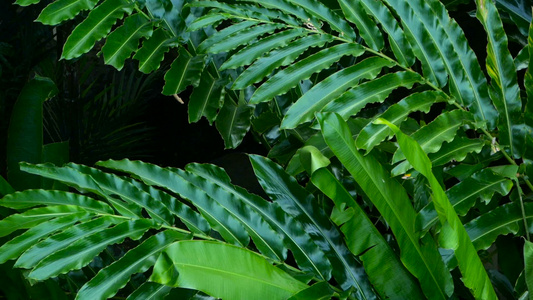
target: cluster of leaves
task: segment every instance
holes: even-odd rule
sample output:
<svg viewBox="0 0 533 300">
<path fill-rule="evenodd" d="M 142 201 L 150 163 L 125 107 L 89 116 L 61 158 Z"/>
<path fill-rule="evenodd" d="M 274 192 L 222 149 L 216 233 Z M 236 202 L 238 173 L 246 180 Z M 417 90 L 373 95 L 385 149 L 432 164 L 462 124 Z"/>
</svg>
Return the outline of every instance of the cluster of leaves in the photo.
<svg viewBox="0 0 533 300">
<path fill-rule="evenodd" d="M 526 241 L 518 278 L 506 277 L 497 270 L 485 271 L 488 261 L 480 258 L 476 252 L 490 248 L 501 234 L 525 235 L 528 239 L 533 211 L 529 201 L 532 194 L 533 110 L 533 29 L 526 1 L 475 0 L 476 16 L 486 34 L 486 60 L 478 60 L 462 29 L 447 11 L 457 5 L 456 1 L 326 0 L 205 1 L 125 0 L 85 1 L 57 0 L 45 8 L 37 20 L 53 26 L 91 8 L 91 12 L 74 30 L 64 46 L 63 59 L 75 58 L 89 51 L 99 39 L 107 38 L 101 52 L 105 62 L 120 69 L 134 51 L 142 73 L 157 70 L 167 50 L 177 48 L 178 55 L 165 75 L 164 94 L 177 96 L 190 85 L 197 86 L 189 98 L 189 120 L 194 123 L 204 117 L 216 124 L 228 148 L 237 146 L 251 126 L 255 135 L 271 147 L 269 155 L 285 165 L 287 173 L 267 159 L 254 156 L 250 159 L 259 181 L 273 202 L 266 201 L 231 185 L 227 176 L 213 166 L 189 165 L 185 170 L 165 169 L 136 162 L 102 162 L 102 166 L 133 175 L 128 179 L 75 164 L 63 168 L 25 165 L 25 170 L 65 182 L 78 190 L 92 192 L 113 207 L 113 213 L 134 220 L 150 216 L 153 223 L 142 228 L 168 231 L 177 229 L 184 236 L 169 238 L 169 243 L 187 238 L 212 239 L 207 230 L 211 228 L 227 243 L 239 246 L 234 255 L 246 255 L 249 236 L 254 244 L 248 247 L 283 269 L 289 285 L 279 297 L 285 299 L 298 292 L 317 298 L 317 291 L 339 297 L 400 299 L 470 297 L 463 287 L 478 299 L 496 299 L 496 294 L 523 297 L 532 286 L 531 244 Z M 233 299 L 245 296 L 233 290 L 198 285 L 198 264 L 188 270 L 186 265 L 206 261 L 221 268 L 231 268 L 209 260 L 210 246 L 234 249 L 220 242 L 179 242 L 150 255 L 149 263 L 134 270 L 117 263 L 129 272 L 113 288 L 99 282 L 114 270 L 111 265 L 86 284 L 106 291 L 102 297 L 109 297 L 125 284 L 132 273 L 143 272 L 155 263 L 152 280 L 161 284 L 197 289 L 214 296 Z M 85 266 L 102 248 L 64 270 L 54 262 L 71 254 L 59 252 L 30 266 L 29 278 L 43 279 Z M 288 174 L 309 177 L 310 183 L 306 191 Z M 5 244 L 16 249 L 6 259 L 16 258 L 27 249 L 16 243 Z M 524 47 L 514 58 L 508 49 L 511 42 Z M 285 261 L 289 249 L 301 274 Z M 58 269 L 42 277 L 37 276 L 51 265 Z M 185 255 L 190 252 L 206 253 L 201 259 Z M 30 5 L 39 0 L 18 0 L 17 4 Z M 174 224 L 172 213 L 188 228 Z M 200 215 L 196 214 L 178 198 L 185 199 Z M 98 246 L 103 247 L 123 240 L 111 240 Z M 522 84 L 519 70 L 527 69 Z M 317 283 L 308 289 L 299 283 Z M 146 195 L 142 197 L 128 196 L 127 192 Z M 187 263 L 180 260 L 181 254 L 191 260 Z M 111 32 L 114 23 L 124 20 Z M 141 231 L 131 239 L 142 238 Z M 511 29 L 503 28 L 507 20 Z"/>
</svg>

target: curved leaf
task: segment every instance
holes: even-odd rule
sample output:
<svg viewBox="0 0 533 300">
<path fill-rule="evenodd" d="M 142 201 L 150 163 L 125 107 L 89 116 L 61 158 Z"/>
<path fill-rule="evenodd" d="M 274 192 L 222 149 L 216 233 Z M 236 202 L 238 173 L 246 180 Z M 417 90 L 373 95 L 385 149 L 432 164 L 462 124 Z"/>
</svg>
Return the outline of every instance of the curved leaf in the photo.
<svg viewBox="0 0 533 300">
<path fill-rule="evenodd" d="M 15 264 L 15 267 L 17 267 L 29 269 L 35 267 L 41 260 L 54 253 L 68 246 L 78 240 L 83 239 L 95 233 L 97 233 L 109 227 L 110 225 L 119 223 L 124 221 L 124 219 L 110 216 L 105 216 L 90 221 L 86 221 L 77 225 L 73 226 L 38 243 L 23 253 L 18 259 Z"/>
<path fill-rule="evenodd" d="M 323 50 L 306 58 L 301 60 L 277 73 L 258 88 L 252 96 L 249 103 L 258 103 L 271 100 L 276 96 L 286 93 L 289 89 L 293 87 L 300 81 L 308 78 L 313 74 L 318 72 L 330 66 L 344 56 L 352 56 L 356 57 L 365 52 L 361 46 L 354 44 L 341 44 Z"/>
<path fill-rule="evenodd" d="M 413 225 L 416 214 L 404 189 L 383 167 L 371 154 L 364 156 L 357 150 L 347 124 L 338 114 L 326 113 L 319 113 L 318 117 L 324 138 L 331 149 L 379 211 L 389 225 L 397 240 L 401 251 L 400 256 L 403 263 L 410 272 L 420 281 L 422 289 L 426 297 L 433 299 L 447 299 L 453 293 L 453 285 L 451 276 L 446 269 L 434 241 L 428 236 L 423 237 L 420 243 L 420 236 Z"/>
<path fill-rule="evenodd" d="M 230 16 L 229 15 L 217 12 L 218 13 L 212 13 L 205 15 L 202 16 L 196 19 L 187 26 L 187 31 L 195 31 L 213 24 L 217 23 L 226 19 Z"/>
<path fill-rule="evenodd" d="M 130 57 L 132 53 L 138 49 L 140 38 L 147 38 L 151 36 L 153 32 L 152 28 L 153 24 L 147 19 L 140 14 L 135 14 L 126 18 L 123 25 L 119 27 L 108 36 L 104 45 L 101 50 L 103 54 L 105 63 L 114 66 L 117 70 L 121 70 L 123 67 L 126 59 Z"/>
<path fill-rule="evenodd" d="M 88 211 L 96 213 L 107 214 L 113 213 L 113 209 L 105 203 L 100 201 L 96 201 L 92 198 L 77 194 L 61 191 L 28 190 L 20 192 L 18 192 L 6 195 L 5 197 L 0 200 L 0 206 L 8 207 L 19 210 L 42 205 L 73 205 L 78 206 Z"/>
<path fill-rule="evenodd" d="M 350 3 L 346 0 L 340 0 L 339 3 L 346 18 L 348 20 L 356 25 L 358 29 L 360 34 L 367 44 L 371 48 L 377 51 L 381 50 L 384 45 L 383 37 L 379 29 L 375 23 L 370 19 L 364 10 L 362 6 L 360 1 L 354 1 Z"/>
<path fill-rule="evenodd" d="M 396 73 L 390 73 L 374 80 L 366 82 L 351 89 L 324 107 L 322 111 L 327 112 L 334 112 L 340 114 L 344 119 L 348 119 L 351 116 L 356 114 L 369 103 L 382 102 L 387 98 L 394 89 L 401 87 L 412 87 L 415 83 L 420 82 L 421 78 L 418 74 L 411 72 L 398 72 Z"/>
<path fill-rule="evenodd" d="M 382 298 L 413 299 L 424 299 L 417 281 L 405 268 L 387 242 L 362 209 L 342 185 L 329 170 L 319 165 L 314 167 L 305 167 L 311 175 L 311 182 L 327 196 L 333 200 L 337 209 L 342 210 L 348 206 L 347 210 L 351 210 L 352 214 L 346 222 L 337 223 L 344 234 L 344 239 L 348 247 L 353 254 L 360 257 L 370 281 Z M 303 165 L 312 159 L 306 159 L 301 156 Z M 317 159 L 316 153 L 311 154 L 313 159 Z M 383 262 L 387 262 L 387 268 L 384 267 Z M 319 153 L 318 149 L 310 147 Z"/>
<path fill-rule="evenodd" d="M 205 40 L 198 46 L 197 51 L 200 53 L 204 53 L 214 45 L 219 43 L 225 40 L 234 33 L 239 32 L 248 28 L 256 24 L 256 21 L 244 21 L 228 27 L 222 30 L 215 33 Z"/>
<path fill-rule="evenodd" d="M 133 175 L 139 178 L 147 184 L 154 185 L 164 188 L 178 194 L 183 198 L 188 199 L 196 206 L 204 218 L 208 221 L 212 228 L 219 232 L 224 239 L 230 243 L 244 246 L 249 243 L 249 237 L 239 221 L 235 219 L 232 215 L 212 198 L 203 191 L 197 188 L 178 174 L 169 170 L 150 164 L 126 159 L 119 161 L 110 160 L 98 162 L 97 165 L 107 168 L 128 173 Z"/>
<path fill-rule="evenodd" d="M 485 144 L 483 140 L 479 139 L 470 139 L 463 137 L 457 137 L 450 142 L 443 144 L 441 149 L 438 152 L 429 154 L 428 156 L 432 162 L 433 166 L 437 166 L 445 164 L 451 161 L 459 162 L 464 160 L 466 158 L 467 154 L 473 152 L 480 153 L 480 152 Z"/>
<path fill-rule="evenodd" d="M 126 285 L 129 280 L 131 275 L 144 272 L 155 264 L 157 258 L 161 252 L 174 241 L 179 240 L 190 239 L 191 236 L 176 231 L 166 230 L 155 235 L 147 239 L 141 244 L 128 252 L 118 260 L 104 269 L 100 270 L 96 276 L 82 286 L 75 299 L 107 299 L 115 295 L 119 289 Z"/>
<path fill-rule="evenodd" d="M 229 245 L 206 241 L 180 241 L 169 246 L 163 253 L 152 273 L 157 274 L 169 268 L 176 268 L 179 275 L 176 281 L 162 282 L 161 278 L 155 277 L 159 283 L 169 285 L 200 290 L 217 298 L 232 299 L 282 299 L 287 298 L 308 286 L 293 278 L 286 273 L 270 264 L 262 257 L 248 250 Z M 218 259 L 222 256 L 226 259 Z"/>
<path fill-rule="evenodd" d="M 239 199 L 248 206 L 254 208 L 261 216 L 266 221 L 282 236 L 284 245 L 289 248 L 294 256 L 296 261 L 302 270 L 311 272 L 319 276 L 323 273 L 327 274 L 331 271 L 326 271 L 330 266 L 323 258 L 324 254 L 311 239 L 308 233 L 303 229 L 302 225 L 286 213 L 282 209 L 279 205 L 264 200 L 260 197 L 250 193 L 244 189 L 231 184 L 230 179 L 223 169 L 210 165 L 189 164 L 186 168 L 190 172 L 202 177 L 212 183 L 214 187 L 220 188 L 206 190 L 212 197 L 216 195 L 220 197 L 235 198 Z M 287 251 L 283 248 L 280 256 L 285 258 Z M 277 241 L 269 241 L 275 246 Z M 218 190 L 217 194 L 213 193 Z"/>
<path fill-rule="evenodd" d="M 224 102 L 223 106 L 218 114 L 215 126 L 224 140 L 225 149 L 233 149 L 240 145 L 244 137 L 248 131 L 251 125 L 251 118 L 253 114 L 253 105 L 235 104 L 231 98 L 227 97 Z"/>
<path fill-rule="evenodd" d="M 525 135 L 521 134 L 521 119 L 522 105 L 519 93 L 520 91 L 517 81 L 516 69 L 511 55 L 508 49 L 508 43 L 501 19 L 495 6 L 492 0 L 486 0 L 484 1 L 476 0 L 477 7 L 477 11 L 476 15 L 484 27 L 488 37 L 486 65 L 488 74 L 491 78 L 491 97 L 498 111 L 499 115 L 498 124 L 500 145 L 509 146 L 509 151 L 512 157 L 520 158 L 525 144 Z"/>
<path fill-rule="evenodd" d="M 274 70 L 280 66 L 291 64 L 300 54 L 312 47 L 321 47 L 327 42 L 331 41 L 333 37 L 326 35 L 309 35 L 296 40 L 285 47 L 277 49 L 258 59 L 253 64 L 240 74 L 233 84 L 232 89 L 242 89 L 261 80 L 268 75 Z"/>
<path fill-rule="evenodd" d="M 395 132 L 399 146 L 405 154 L 408 161 L 419 172 L 426 177 L 429 182 L 432 193 L 432 198 L 435 208 L 438 213 L 441 224 L 445 225 L 439 237 L 440 242 L 442 246 L 453 250 L 458 262 L 459 268 L 463 276 L 462 279 L 466 287 L 470 289 L 476 299 L 498 299 L 491 282 L 481 260 L 477 254 L 477 252 L 464 227 L 439 182 L 432 171 L 432 166 L 431 162 L 420 146 L 413 138 L 405 134 L 396 126 L 383 119 L 378 119 L 378 121 L 382 121 Z"/>
<path fill-rule="evenodd" d="M 161 299 L 168 295 L 173 288 L 169 286 L 147 281 L 145 282 L 138 288 L 129 296 L 128 296 L 127 300 L 154 300 Z"/>
<path fill-rule="evenodd" d="M 201 76 L 209 76 L 208 72 L 203 72 L 206 58 L 202 55 L 192 56 L 184 47 L 180 47 L 179 51 L 179 55 L 172 64 L 170 69 L 165 74 L 165 84 L 163 90 L 163 95 L 171 95 L 178 94 L 184 90 L 185 90 L 188 85 L 198 86 L 201 80 Z"/>
<path fill-rule="evenodd" d="M 44 24 L 49 25 L 57 25 L 66 20 L 72 19 L 82 11 L 85 10 L 92 10 L 99 0 L 57 0 L 50 4 L 42 10 L 40 14 L 36 20 Z"/>
<path fill-rule="evenodd" d="M 323 210 L 320 209 L 315 198 L 302 187 L 297 182 L 294 178 L 289 175 L 278 165 L 267 159 L 257 155 L 250 155 L 250 160 L 260 184 L 273 201 L 277 203 L 289 214 L 300 220 L 315 242 L 325 253 L 333 268 L 332 273 L 335 279 L 341 286 L 345 290 L 353 286 L 357 292 L 358 297 L 364 299 L 372 299 L 376 297 L 364 273 L 359 261 L 351 254 L 342 241 L 340 233 L 331 223 Z"/>
<path fill-rule="evenodd" d="M 170 38 L 167 34 L 164 29 L 160 28 L 155 30 L 152 36 L 144 41 L 141 48 L 137 51 L 133 58 L 139 61 L 139 71 L 147 74 L 159 68 L 160 64 L 164 57 L 164 53 L 168 51 L 170 47 L 174 45 L 177 40 L 176 38 Z"/>
<path fill-rule="evenodd" d="M 130 14 L 133 9 L 133 4 L 126 0 L 106 0 L 90 12 L 86 19 L 75 28 L 68 38 L 64 46 L 61 58 L 64 59 L 70 59 L 78 57 L 92 49 L 96 42 L 107 35 L 110 31 L 112 26 L 116 23 L 117 19 L 121 18 L 125 14 Z"/>
<path fill-rule="evenodd" d="M 285 114 L 280 127 L 282 129 L 290 129 L 295 127 L 304 122 L 310 121 L 314 117 L 314 113 L 321 110 L 323 107 L 343 93 L 349 88 L 357 84 L 362 79 L 372 79 L 380 72 L 383 67 L 390 67 L 391 63 L 384 59 L 377 57 L 371 57 L 353 66 L 341 70 L 331 75 L 314 86 L 294 103 Z"/>
<path fill-rule="evenodd" d="M 428 113 L 433 103 L 443 101 L 442 93 L 431 91 L 424 92 L 413 94 L 390 106 L 380 117 L 398 126 L 407 118 L 410 113 L 420 111 Z M 356 141 L 356 146 L 361 149 L 366 149 L 367 153 L 388 137 L 392 135 L 392 131 L 387 126 L 376 124 L 371 122 L 364 127 L 358 135 Z"/>
<path fill-rule="evenodd" d="M 217 118 L 217 112 L 224 104 L 225 92 L 226 94 L 225 86 L 227 82 L 225 79 L 212 76 L 207 68 L 202 74 L 200 78 L 199 88 L 195 89 L 191 95 L 188 107 L 189 123 L 198 122 L 204 115 L 210 124 Z M 183 74 L 183 76 L 188 75 L 192 77 L 186 78 L 189 80 L 193 78 L 192 74 Z"/>
<path fill-rule="evenodd" d="M 226 52 L 234 49 L 240 46 L 248 44 L 253 41 L 258 37 L 267 33 L 273 32 L 274 30 L 282 28 L 282 25 L 276 24 L 263 24 L 241 30 L 229 36 L 225 39 L 213 45 L 205 50 L 212 54 L 216 54 L 222 52 Z"/>
<path fill-rule="evenodd" d="M 218 70 L 233 69 L 250 64 L 259 57 L 265 53 L 267 53 L 274 49 L 287 46 L 292 40 L 305 34 L 303 30 L 297 28 L 295 29 L 290 29 L 274 34 L 262 39 L 257 42 L 247 46 L 240 50 L 223 63 Z"/>
<path fill-rule="evenodd" d="M 28 275 L 29 278 L 37 280 L 44 280 L 48 278 L 63 274 L 71 270 L 78 269 L 86 265 L 97 255 L 109 245 L 120 243 L 126 238 L 136 240 L 140 238 L 148 229 L 156 227 L 152 221 L 144 219 L 142 220 L 135 220 L 122 222 L 114 227 L 109 228 L 89 236 L 82 240 L 79 240 L 43 259 L 37 265 Z"/>
</svg>

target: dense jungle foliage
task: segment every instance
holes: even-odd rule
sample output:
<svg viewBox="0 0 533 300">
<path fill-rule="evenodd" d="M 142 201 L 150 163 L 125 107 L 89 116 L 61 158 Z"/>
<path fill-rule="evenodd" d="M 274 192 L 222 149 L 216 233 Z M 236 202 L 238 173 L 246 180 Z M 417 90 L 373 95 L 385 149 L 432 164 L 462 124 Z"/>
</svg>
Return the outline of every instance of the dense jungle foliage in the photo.
<svg viewBox="0 0 533 300">
<path fill-rule="evenodd" d="M 524 0 L 218 0 L 18 0 L 0 6 L 1 137 L 0 188 L 0 296 L 9 299 L 478 299 L 528 299 L 533 288 L 533 138 L 533 42 L 532 1 Z"/>
</svg>

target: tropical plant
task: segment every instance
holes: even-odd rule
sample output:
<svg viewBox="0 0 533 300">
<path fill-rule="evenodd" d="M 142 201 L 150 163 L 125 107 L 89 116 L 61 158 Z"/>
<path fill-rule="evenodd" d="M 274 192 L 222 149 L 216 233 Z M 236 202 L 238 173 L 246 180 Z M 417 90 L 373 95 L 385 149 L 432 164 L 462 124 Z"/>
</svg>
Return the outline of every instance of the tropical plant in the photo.
<svg viewBox="0 0 533 300">
<path fill-rule="evenodd" d="M 253 133 L 271 148 L 269 156 L 286 165 L 288 173 L 311 179 L 307 190 L 317 194 L 318 201 L 271 161 L 255 156 L 250 159 L 261 184 L 274 202 L 249 201 L 234 208 L 244 215 L 234 215 L 227 205 L 220 215 L 213 216 L 197 203 L 203 196 L 172 190 L 176 173 L 218 201 L 233 201 L 237 196 L 220 197 L 204 182 L 206 173 L 230 186 L 226 176 L 212 171 L 199 174 L 192 170 L 152 168 L 147 174 L 125 162 L 101 164 L 175 193 L 190 201 L 226 242 L 246 247 L 249 233 L 254 243 L 252 247 L 296 277 L 284 253 L 290 248 L 296 266 L 314 277 L 311 294 L 329 283 L 339 296 L 350 293 L 356 298 L 388 297 L 397 299 L 468 297 L 493 300 L 498 296 L 524 297 L 532 283 L 530 262 L 519 260 L 512 269 L 504 269 L 510 258 L 502 258 L 494 268 L 490 258 L 502 248 L 496 238 L 508 234 L 529 238 L 532 194 L 533 108 L 533 29 L 527 1 L 475 0 L 476 16 L 486 34 L 486 53 L 475 53 L 462 29 L 446 9 L 456 9 L 458 1 L 327 0 L 206 1 L 122 0 L 84 1 L 57 0 L 44 9 L 38 20 L 51 26 L 74 17 L 84 10 L 92 10 L 70 35 L 63 50 L 63 59 L 75 58 L 89 51 L 98 39 L 107 38 L 102 50 L 104 61 L 120 69 L 133 51 L 143 73 L 157 70 L 168 48 L 177 48 L 178 56 L 165 76 L 164 94 L 178 96 L 188 85 L 199 86 L 189 97 L 189 121 L 197 121 L 203 116 L 216 124 L 228 147 L 235 147 L 252 124 Z M 51 166 L 24 167 L 107 199 L 119 214 L 133 218 L 151 216 L 157 224 L 165 219 L 149 213 L 133 216 L 125 204 L 103 192 L 99 179 L 77 180 L 78 173 L 90 170 L 76 165 L 48 173 L 44 171 Z M 170 286 L 193 287 L 212 295 L 233 298 L 237 294 L 223 295 L 193 283 L 189 272 L 180 282 L 181 268 L 186 264 L 171 252 L 185 253 L 185 246 L 173 246 L 160 255 L 151 279 Z M 309 233 L 310 239 L 287 240 L 267 218 L 281 211 L 303 223 L 290 229 Z M 254 210 L 278 235 L 278 249 L 264 240 L 267 236 L 249 228 L 249 212 Z M 513 58 L 508 46 L 524 48 Z M 17 0 L 19 5 L 29 5 L 40 0 Z M 526 243 L 524 257 L 532 257 L 531 247 Z M 109 34 L 118 19 L 125 21 Z M 140 189 L 140 183 L 130 178 L 128 182 Z M 197 237 L 208 236 L 188 227 Z M 515 238 L 513 245 L 521 248 L 522 242 Z M 219 218 L 232 222 L 218 225 Z M 520 70 L 526 69 L 523 85 Z M 161 175 L 167 182 L 156 181 Z"/>
</svg>

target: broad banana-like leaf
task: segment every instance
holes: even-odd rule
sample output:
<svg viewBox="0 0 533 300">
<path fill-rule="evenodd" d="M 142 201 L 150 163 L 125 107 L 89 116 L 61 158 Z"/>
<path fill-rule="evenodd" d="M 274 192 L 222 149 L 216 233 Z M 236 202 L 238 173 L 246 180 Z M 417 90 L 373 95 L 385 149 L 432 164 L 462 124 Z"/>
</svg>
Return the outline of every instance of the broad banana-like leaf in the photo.
<svg viewBox="0 0 533 300">
<path fill-rule="evenodd" d="M 187 240 L 193 236 L 176 231 L 170 230 L 166 230 L 155 235 L 149 238 L 135 248 L 129 251 L 117 261 L 105 268 L 99 271 L 97 275 L 81 287 L 75 299 L 107 299 L 115 295 L 119 289 L 126 285 L 129 280 L 131 275 L 144 272 L 154 265 L 160 253 L 169 245 L 177 240 Z"/>
<path fill-rule="evenodd" d="M 154 281 L 162 284 L 186 288 L 197 289 L 217 298 L 230 299 L 284 299 L 306 288 L 305 284 L 295 279 L 280 269 L 273 266 L 264 258 L 248 250 L 225 244 L 208 241 L 179 241 L 169 246 L 164 250 L 155 266 L 152 277 Z M 177 279 L 161 276 L 171 268 L 176 269 L 179 274 Z"/>
<path fill-rule="evenodd" d="M 314 86 L 301 97 L 292 105 L 286 113 L 280 126 L 281 129 L 290 129 L 294 128 L 300 124 L 309 121 L 313 119 L 315 112 L 319 111 L 330 102 L 342 94 L 349 88 L 358 84 L 361 79 L 372 79 L 376 77 L 383 67 L 388 67 L 392 66 L 391 62 L 379 57 L 371 57 L 353 66 L 341 70 L 331 75 Z"/>
<path fill-rule="evenodd" d="M 371 154 L 364 156 L 355 148 L 355 144 L 347 124 L 340 115 L 332 113 L 320 113 L 318 117 L 324 138 L 332 151 L 351 174 L 363 191 L 373 203 L 390 226 L 398 242 L 401 260 L 408 270 L 420 281 L 422 289 L 426 297 L 433 299 L 447 299 L 453 293 L 453 285 L 451 276 L 446 269 L 434 241 L 428 236 L 421 238 L 414 225 L 416 214 L 404 189 L 383 167 Z"/>
<path fill-rule="evenodd" d="M 350 251 L 361 259 L 369 279 L 373 286 L 382 298 L 399 299 L 425 299 L 416 280 L 405 268 L 392 249 L 366 214 L 349 193 L 328 169 L 323 167 L 327 163 L 313 164 L 314 161 L 327 159 L 321 154 L 319 150 L 311 146 L 306 146 L 300 153 L 300 158 L 311 178 L 311 182 L 333 201 L 339 210 L 349 207 L 352 213 L 348 220 L 337 224 L 344 234 L 344 239 Z M 383 262 L 387 262 L 387 268 L 384 267 Z"/>
<path fill-rule="evenodd" d="M 284 247 L 290 249 L 294 256 L 296 261 L 302 270 L 314 273 L 320 277 L 324 277 L 322 273 L 327 274 L 331 273 L 329 261 L 322 259 L 325 255 L 316 245 L 300 223 L 283 211 L 279 205 L 265 201 L 260 197 L 250 193 L 244 189 L 231 184 L 229 176 L 221 169 L 215 166 L 207 165 L 189 164 L 186 168 L 186 170 L 204 178 L 213 184 L 213 188 L 207 191 L 213 197 L 238 198 L 249 207 L 253 207 L 261 216 L 265 221 L 269 223 L 276 232 L 281 235 L 283 239 Z M 282 249 L 281 257 L 285 258 L 286 250 Z M 276 245 L 276 241 L 270 241 L 271 244 Z"/>
<path fill-rule="evenodd" d="M 256 60 L 253 64 L 240 74 L 233 84 L 232 89 L 242 89 L 261 80 L 268 75 L 270 75 L 276 68 L 290 64 L 302 53 L 312 47 L 322 47 L 327 42 L 331 41 L 333 37 L 326 35 L 310 35 L 298 39 L 292 42 L 287 46 L 272 51 L 267 55 Z"/>
<path fill-rule="evenodd" d="M 508 194 L 513 186 L 512 181 L 496 173 L 489 169 L 485 169 L 455 185 L 446 191 L 447 196 L 450 202 L 453 206 L 458 215 L 463 216 L 475 205 L 477 198 L 487 203 L 496 192 L 504 196 Z M 420 226 L 421 230 L 426 231 L 438 221 L 437 213 L 432 202 L 422 209 L 417 217 L 417 225 Z"/>
<path fill-rule="evenodd" d="M 332 299 L 335 292 L 329 285 L 327 282 L 322 281 L 315 284 L 299 292 L 288 299 L 289 300 L 305 300 L 309 299 L 322 300 Z"/>
<path fill-rule="evenodd" d="M 284 47 L 288 45 L 293 40 L 298 37 L 305 35 L 304 31 L 300 29 L 289 29 L 262 39 L 257 42 L 247 46 L 240 50 L 223 63 L 218 70 L 233 69 L 250 64 L 260 56 L 277 48 Z"/>
<path fill-rule="evenodd" d="M 36 266 L 41 260 L 79 240 L 81 240 L 95 233 L 97 233 L 107 228 L 111 225 L 123 222 L 125 220 L 119 217 L 105 216 L 90 221 L 86 221 L 77 225 L 73 226 L 47 238 L 36 244 L 21 255 L 15 263 L 15 267 L 30 269 Z"/>
<path fill-rule="evenodd" d="M 122 222 L 114 227 L 109 228 L 89 236 L 82 240 L 77 241 L 45 258 L 36 265 L 28 275 L 29 279 L 42 280 L 62 274 L 66 273 L 71 270 L 78 269 L 88 264 L 97 255 L 109 245 L 120 243 L 126 238 L 134 240 L 140 239 L 148 229 L 158 227 L 151 220 L 143 219 Z"/>
<path fill-rule="evenodd" d="M 173 288 L 169 286 L 152 282 L 147 281 L 135 290 L 132 294 L 128 296 L 127 300 L 154 300 L 161 299 L 167 296 Z"/>
<path fill-rule="evenodd" d="M 211 125 L 217 117 L 218 110 L 224 105 L 224 100 L 226 92 L 225 87 L 227 82 L 224 78 L 213 77 L 210 73 L 209 69 L 205 69 L 200 78 L 199 88 L 194 90 L 190 97 L 188 107 L 189 123 L 198 122 L 204 115 Z"/>
<path fill-rule="evenodd" d="M 240 145 L 251 125 L 251 118 L 253 114 L 253 106 L 245 104 L 235 104 L 234 102 L 230 97 L 226 97 L 223 105 L 218 114 L 215 124 L 224 141 L 225 149 L 233 149 Z"/>
<path fill-rule="evenodd" d="M 378 79 L 366 82 L 351 89 L 324 107 L 322 111 L 327 112 L 334 112 L 339 114 L 346 120 L 351 116 L 356 114 L 369 103 L 382 102 L 387 98 L 394 89 L 401 87 L 411 88 L 415 83 L 420 82 L 421 78 L 418 74 L 411 72 L 397 72 L 395 73 L 390 73 L 379 78 Z"/>
<path fill-rule="evenodd" d="M 340 233 L 331 223 L 324 211 L 320 209 L 315 198 L 302 187 L 298 184 L 296 180 L 285 172 L 281 167 L 270 160 L 256 155 L 250 155 L 250 159 L 255 173 L 261 185 L 267 194 L 287 212 L 300 220 L 315 242 L 325 253 L 333 268 L 332 275 L 344 290 L 354 287 L 359 298 L 366 299 L 374 299 L 375 295 L 359 261 L 352 255 L 342 241 Z"/>
<path fill-rule="evenodd" d="M 149 38 L 153 32 L 153 25 L 150 21 L 140 14 L 133 14 L 125 19 L 124 24 L 111 33 L 107 38 L 106 42 L 102 48 L 105 63 L 114 66 L 117 70 L 121 70 L 123 67 L 126 59 L 130 57 L 132 53 L 138 49 L 139 45 L 139 40 L 142 38 Z"/>
<path fill-rule="evenodd" d="M 159 68 L 160 64 L 164 57 L 164 55 L 170 48 L 170 47 L 175 45 L 177 41 L 177 38 L 170 38 L 164 29 L 160 28 L 155 30 L 152 36 L 144 41 L 141 48 L 137 51 L 133 58 L 139 61 L 139 65 L 138 67 L 140 71 L 146 74 L 150 73 Z"/>
<path fill-rule="evenodd" d="M 508 49 L 508 41 L 498 12 L 492 0 L 482 1 L 476 0 L 477 7 L 477 11 L 476 15 L 484 27 L 487 34 L 488 43 L 487 46 L 487 57 L 486 62 L 488 73 L 491 78 L 491 98 L 499 113 L 498 123 L 499 141 L 502 146 L 507 146 L 510 154 L 515 158 L 520 158 L 524 150 L 525 140 L 521 115 L 522 111 L 522 104 L 519 93 L 520 91 L 517 81 L 516 69 L 511 55 Z"/>
<path fill-rule="evenodd" d="M 404 33 L 393 15 L 386 5 L 382 1 L 370 0 L 356 0 L 355 3 L 359 2 L 369 15 L 373 16 L 375 20 L 381 24 L 383 29 L 388 35 L 389 43 L 400 65 L 407 67 L 411 66 L 415 61 L 413 52 L 411 46 L 407 40 L 405 33 Z"/>
<path fill-rule="evenodd" d="M 204 218 L 208 221 L 212 228 L 219 232 L 224 239 L 230 243 L 243 246 L 249 244 L 249 236 L 239 221 L 214 199 L 175 172 L 150 164 L 137 161 L 130 161 L 126 159 L 121 161 L 110 160 L 96 163 L 100 166 L 135 175 L 147 184 L 158 186 L 178 194 L 183 198 L 189 199 L 200 212 Z"/>
<path fill-rule="evenodd" d="M 45 7 L 36 20 L 46 25 L 57 25 L 66 20 L 72 19 L 82 11 L 87 10 L 93 9 L 95 5 L 100 1 L 97 0 L 57 0 Z"/>
<path fill-rule="evenodd" d="M 271 100 L 276 96 L 283 94 L 295 86 L 302 80 L 309 78 L 313 74 L 318 72 L 330 66 L 344 56 L 352 56 L 356 57 L 363 54 L 364 50 L 361 46 L 354 44 L 340 44 L 323 50 L 297 62 L 282 70 L 277 73 L 258 88 L 252 96 L 249 103 L 258 103 Z"/>
<path fill-rule="evenodd" d="M 7 178 L 15 190 L 20 190 L 41 187 L 41 178 L 36 177 L 23 172 L 19 169 L 19 162 L 25 161 L 32 163 L 38 163 L 42 162 L 43 150 L 43 103 L 49 98 L 57 94 L 58 90 L 54 83 L 49 78 L 37 77 L 25 84 L 17 99 L 12 112 L 8 131 L 6 155 L 7 153 Z"/>
<path fill-rule="evenodd" d="M 367 45 L 371 48 L 377 51 L 381 50 L 384 45 L 383 37 L 376 23 L 372 21 L 364 10 L 362 6 L 360 1 L 349 2 L 346 0 L 340 0 L 339 3 L 346 18 L 348 20 L 356 25 L 359 33 L 365 41 Z"/>
<path fill-rule="evenodd" d="M 441 93 L 432 91 L 427 91 L 425 92 L 413 94 L 390 106 L 380 117 L 385 119 L 398 126 L 407 118 L 410 113 L 420 111 L 427 113 L 435 102 L 439 102 L 444 100 Z M 392 135 L 392 131 L 387 126 L 376 124 L 371 122 L 363 128 L 357 137 L 356 142 L 356 146 L 361 149 L 366 149 L 368 152 L 388 137 Z"/>
<path fill-rule="evenodd" d="M 416 142 L 414 138 L 404 134 L 398 127 L 383 119 L 377 119 L 391 128 L 396 135 L 399 146 L 405 154 L 408 161 L 414 168 L 428 179 L 432 192 L 432 198 L 441 223 L 444 225 L 443 230 L 439 236 L 440 241 L 442 246 L 453 250 L 458 262 L 459 268 L 463 276 L 462 279 L 466 287 L 470 289 L 476 299 L 498 299 L 487 273 L 468 234 L 449 200 L 439 182 L 433 173 L 431 161 L 420 145 Z"/>
<path fill-rule="evenodd" d="M 209 76 L 208 72 L 201 73 L 203 72 L 205 64 L 205 56 L 201 55 L 196 56 L 192 56 L 184 47 L 180 47 L 179 51 L 179 55 L 172 64 L 170 70 L 165 73 L 165 84 L 163 90 L 163 94 L 168 96 L 178 94 L 186 89 L 188 85 L 199 86 L 201 76 Z M 204 84 L 208 84 L 207 82 L 203 82 Z"/>
<path fill-rule="evenodd" d="M 133 4 L 126 0 L 106 0 L 90 12 L 86 19 L 76 27 L 66 40 L 61 58 L 64 59 L 72 59 L 78 57 L 92 49 L 97 41 L 107 36 L 111 29 L 118 19 L 123 17 L 126 14 L 130 14 L 133 9 Z"/>
</svg>

